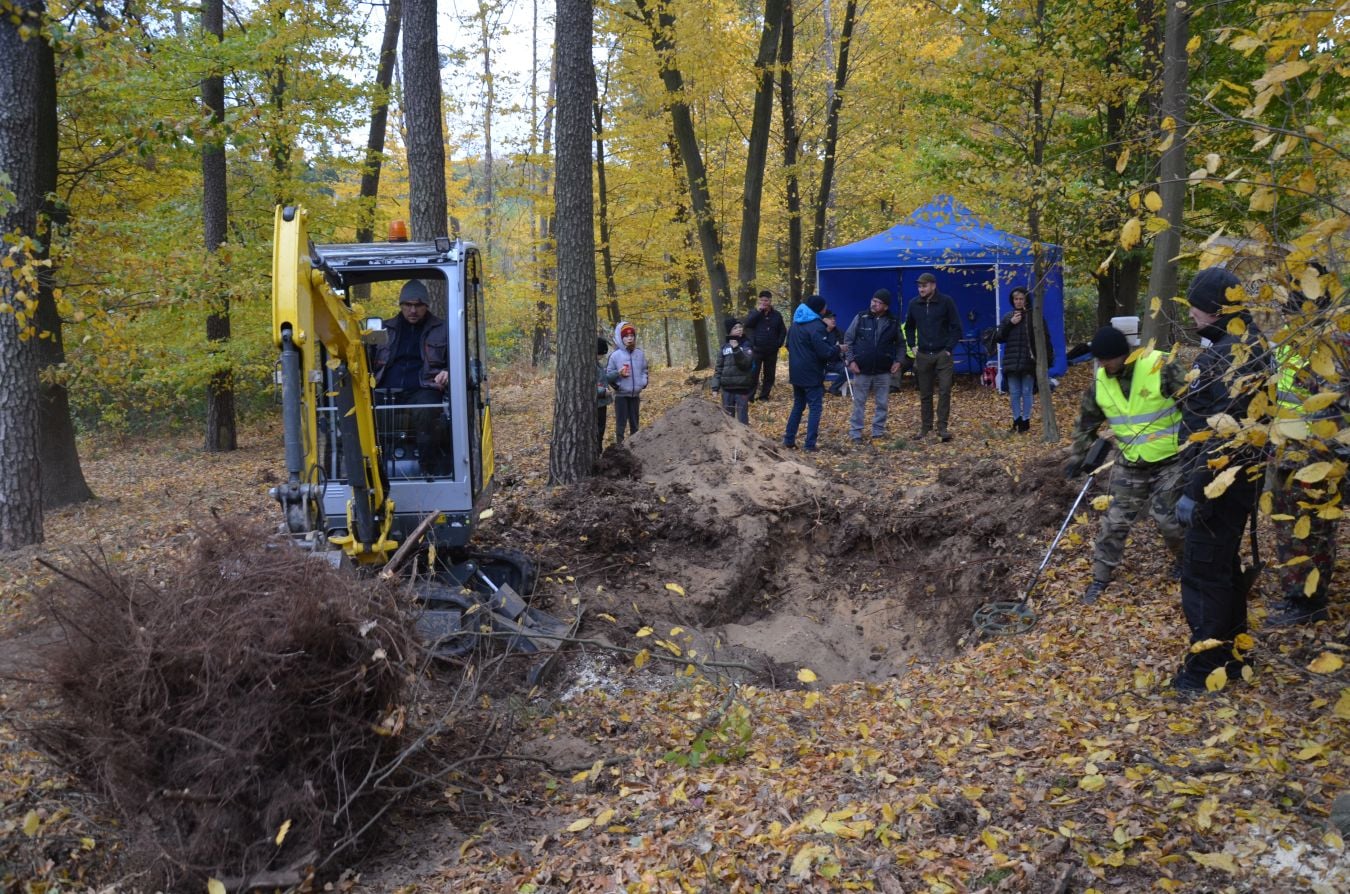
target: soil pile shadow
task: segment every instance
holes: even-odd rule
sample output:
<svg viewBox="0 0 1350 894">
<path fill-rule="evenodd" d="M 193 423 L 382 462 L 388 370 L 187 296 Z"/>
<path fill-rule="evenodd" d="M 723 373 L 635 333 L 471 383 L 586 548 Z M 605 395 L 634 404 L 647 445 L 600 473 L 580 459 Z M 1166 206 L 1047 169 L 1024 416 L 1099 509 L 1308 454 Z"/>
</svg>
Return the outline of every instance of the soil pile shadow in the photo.
<svg viewBox="0 0 1350 894">
<path fill-rule="evenodd" d="M 682 645 L 705 658 L 730 657 L 758 665 L 773 682 L 787 682 L 799 667 L 809 667 L 825 682 L 881 678 L 901 673 L 912 656 L 950 653 L 970 625 L 971 612 L 991 599 L 1015 596 L 1010 577 L 1023 571 L 1044 527 L 1058 525 L 1071 493 L 1051 460 L 1020 470 L 988 460 L 944 469 L 934 484 L 904 488 L 883 468 L 865 481 L 865 493 L 731 419 L 706 399 L 690 398 L 603 456 L 600 475 L 556 496 L 546 510 L 569 545 L 571 569 L 588 604 L 592 631 L 623 641 L 646 625 L 660 637 L 673 627 L 686 628 Z"/>
</svg>

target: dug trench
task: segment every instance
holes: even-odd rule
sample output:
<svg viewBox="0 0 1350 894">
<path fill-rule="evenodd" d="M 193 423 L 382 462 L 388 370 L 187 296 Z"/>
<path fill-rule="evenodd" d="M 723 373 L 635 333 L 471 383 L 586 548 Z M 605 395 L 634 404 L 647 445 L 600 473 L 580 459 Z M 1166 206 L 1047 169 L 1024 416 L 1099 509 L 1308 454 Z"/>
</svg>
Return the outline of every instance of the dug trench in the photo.
<svg viewBox="0 0 1350 894">
<path fill-rule="evenodd" d="M 794 685 L 799 669 L 808 668 L 824 683 L 878 680 L 903 673 L 913 658 L 951 655 L 972 631 L 972 612 L 990 600 L 1017 598 L 1074 493 L 1051 456 L 1020 468 L 989 458 L 940 467 L 934 480 L 908 480 L 903 466 L 907 451 L 886 452 L 865 465 L 831 453 L 803 454 L 780 446 L 728 417 L 707 399 L 689 398 L 602 456 L 600 474 L 541 501 L 499 499 L 494 532 L 538 556 L 543 574 L 536 599 L 566 615 L 575 601 L 586 606 L 582 636 L 657 655 L 750 667 L 758 684 Z"/>
</svg>

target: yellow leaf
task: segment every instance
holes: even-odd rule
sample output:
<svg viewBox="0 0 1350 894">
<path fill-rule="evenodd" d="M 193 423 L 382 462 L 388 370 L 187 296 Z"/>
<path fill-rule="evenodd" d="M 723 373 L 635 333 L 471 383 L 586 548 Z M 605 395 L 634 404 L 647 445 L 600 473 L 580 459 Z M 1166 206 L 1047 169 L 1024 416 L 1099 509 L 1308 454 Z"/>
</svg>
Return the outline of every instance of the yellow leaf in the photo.
<svg viewBox="0 0 1350 894">
<path fill-rule="evenodd" d="M 804 699 L 804 707 L 808 709 L 813 708 L 818 702 L 820 698 L 820 693 L 817 691 L 812 691 L 807 693 Z"/>
<path fill-rule="evenodd" d="M 1342 689 L 1336 704 L 1333 709 L 1333 714 L 1338 718 L 1344 720 L 1350 720 L 1350 688 Z"/>
<path fill-rule="evenodd" d="M 970 785 L 962 788 L 960 793 L 968 800 L 974 802 L 978 801 L 983 795 L 985 790 L 978 786 Z"/>
<path fill-rule="evenodd" d="M 1198 827 L 1203 830 L 1207 830 L 1211 828 L 1213 824 L 1213 815 L 1220 805 L 1217 797 L 1210 796 L 1201 801 L 1197 808 L 1197 812 L 1196 819 Z"/>
<path fill-rule="evenodd" d="M 999 847 L 999 843 L 997 838 L 992 831 L 987 828 L 980 833 L 981 840 L 991 851 L 997 851 Z"/>
<path fill-rule="evenodd" d="M 1127 145 L 1117 158 L 1115 165 L 1115 169 L 1118 174 L 1123 174 L 1129 162 L 1131 150 Z"/>
<path fill-rule="evenodd" d="M 1299 59 L 1274 65 L 1269 69 L 1257 80 L 1253 82 L 1253 87 L 1259 91 L 1299 76 L 1308 71 L 1311 66 L 1305 61 Z"/>
<path fill-rule="evenodd" d="M 1211 638 L 1192 644 L 1189 651 L 1193 654 L 1198 654 L 1207 650 L 1220 647 L 1224 645 L 1223 641 Z"/>
<path fill-rule="evenodd" d="M 1302 408 L 1305 413 L 1312 414 L 1324 409 L 1335 403 L 1340 399 L 1341 395 L 1334 391 L 1327 391 L 1312 395 L 1303 401 Z"/>
<path fill-rule="evenodd" d="M 41 826 L 41 821 L 38 814 L 35 810 L 29 810 L 25 816 L 23 821 L 22 830 L 27 837 L 35 837 Z"/>
<path fill-rule="evenodd" d="M 283 842 L 292 824 L 291 820 L 287 818 L 281 825 L 274 839 L 276 845 L 280 846 Z"/>
<path fill-rule="evenodd" d="M 1198 863 L 1209 868 L 1222 870 L 1235 875 L 1238 871 L 1238 866 L 1233 856 L 1226 853 L 1211 853 L 1205 854 L 1194 852 L 1189 852 L 1190 857 Z"/>
<path fill-rule="evenodd" d="M 1093 792 L 1098 791 L 1104 788 L 1106 784 L 1105 778 L 1099 774 L 1091 774 L 1081 778 L 1078 783 L 1078 788 L 1086 791 Z"/>
<path fill-rule="evenodd" d="M 582 831 L 590 827 L 593 822 L 592 818 L 584 817 L 573 822 L 567 827 L 567 831 L 574 833 Z"/>
<path fill-rule="evenodd" d="M 807 683 L 817 682 L 818 677 L 814 672 L 808 668 L 801 668 L 797 674 L 797 678 L 800 682 Z"/>
<path fill-rule="evenodd" d="M 207 887 L 208 894 L 227 894 L 227 890 L 222 882 L 214 878 L 208 878 Z"/>
<path fill-rule="evenodd" d="M 636 654 L 634 658 L 634 667 L 638 669 L 642 668 L 650 659 L 650 653 L 648 649 L 643 649 Z"/>
<path fill-rule="evenodd" d="M 1296 755 L 1296 759 L 1303 761 L 1311 760 L 1323 754 L 1325 750 L 1325 746 L 1321 744 L 1315 744 L 1302 748 Z"/>
<path fill-rule="evenodd" d="M 1254 638 L 1249 633 L 1240 633 L 1235 638 L 1234 644 L 1237 649 L 1244 652 L 1249 651 L 1254 648 L 1255 644 Z"/>
<path fill-rule="evenodd" d="M 1321 674 L 1328 674 L 1333 673 L 1341 668 L 1345 662 L 1339 657 L 1329 652 L 1324 651 L 1308 665 L 1308 670 L 1314 673 Z"/>
<path fill-rule="evenodd" d="M 615 809 L 606 809 L 596 816 L 594 823 L 597 827 L 602 827 L 606 825 L 612 820 L 616 813 Z"/>
<path fill-rule="evenodd" d="M 1294 539 L 1306 539 L 1310 533 L 1311 527 L 1311 518 L 1308 516 L 1300 516 L 1296 522 L 1294 527 L 1293 534 Z"/>
<path fill-rule="evenodd" d="M 1186 51 L 1188 55 L 1194 53 L 1201 46 L 1202 40 L 1201 35 L 1195 35 L 1191 37 L 1186 46 Z"/>
<path fill-rule="evenodd" d="M 1254 213 L 1267 212 L 1273 210 L 1275 203 L 1275 192 L 1271 189 L 1267 187 L 1259 187 L 1253 191 L 1249 203 L 1249 211 Z"/>
<path fill-rule="evenodd" d="M 1160 878 L 1156 881 L 1158 886 L 1170 894 L 1184 890 L 1185 886 L 1182 882 L 1168 878 Z"/>
<path fill-rule="evenodd" d="M 810 876 L 813 863 L 819 858 L 829 853 L 830 849 L 823 845 L 808 845 L 803 846 L 793 858 L 790 869 L 791 875 L 798 879 L 805 880 Z"/>
<path fill-rule="evenodd" d="M 1155 191 L 1150 190 L 1144 197 L 1144 205 L 1149 211 L 1157 213 L 1162 207 L 1162 200 L 1159 194 Z"/>
<path fill-rule="evenodd" d="M 1232 484 L 1241 467 L 1229 467 L 1214 478 L 1204 489 L 1204 494 L 1207 499 L 1214 500 L 1221 496 Z"/>
<path fill-rule="evenodd" d="M 1228 679 L 1226 668 L 1221 665 L 1210 672 L 1206 678 L 1205 684 L 1208 691 L 1213 692 L 1220 691 L 1226 686 Z"/>
<path fill-rule="evenodd" d="M 1325 479 L 1332 469 L 1332 464 L 1329 462 L 1315 462 L 1300 469 L 1295 473 L 1294 478 L 1298 481 L 1305 483 L 1316 483 Z"/>
<path fill-rule="evenodd" d="M 1205 156 L 1205 168 L 1208 174 L 1215 174 L 1221 162 L 1220 156 L 1216 153 L 1210 153 Z"/>
<path fill-rule="evenodd" d="M 613 616 L 609 614 L 605 613 L 599 613 L 595 616 L 611 623 L 617 623 L 617 619 Z"/>
<path fill-rule="evenodd" d="M 680 584 L 671 582 L 665 584 L 665 589 L 682 596 L 686 595 L 686 592 Z"/>
<path fill-rule="evenodd" d="M 641 638 L 651 636 L 655 631 L 649 626 L 644 626 L 635 633 L 635 638 Z"/>
<path fill-rule="evenodd" d="M 1128 250 L 1137 245 L 1140 239 L 1141 230 L 1142 224 L 1138 217 L 1133 217 L 1123 225 L 1120 236 L 1120 243 L 1123 248 Z"/>
</svg>

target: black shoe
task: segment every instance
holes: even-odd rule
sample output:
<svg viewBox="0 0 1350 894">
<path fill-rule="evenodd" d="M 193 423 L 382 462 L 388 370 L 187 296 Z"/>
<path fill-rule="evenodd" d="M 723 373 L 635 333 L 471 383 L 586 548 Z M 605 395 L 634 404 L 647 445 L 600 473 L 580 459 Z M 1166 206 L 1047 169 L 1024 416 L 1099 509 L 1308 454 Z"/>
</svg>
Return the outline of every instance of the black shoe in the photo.
<svg viewBox="0 0 1350 894">
<path fill-rule="evenodd" d="M 952 441 L 953 437 L 950 433 L 944 431 L 939 434 L 939 438 L 941 442 L 946 443 Z"/>
<path fill-rule="evenodd" d="M 1192 697 L 1209 693 L 1205 678 L 1199 676 L 1184 668 L 1174 675 L 1169 684 L 1176 694 L 1186 697 Z"/>
<path fill-rule="evenodd" d="M 1082 601 L 1086 604 L 1093 604 L 1099 599 L 1109 585 L 1109 581 L 1106 582 L 1094 580 L 1091 585 L 1087 588 L 1082 597 Z"/>
<path fill-rule="evenodd" d="M 1266 625 L 1272 627 L 1285 627 L 1316 623 L 1327 620 L 1329 615 L 1325 601 L 1314 599 L 1287 599 L 1277 605 L 1267 618 Z"/>
<path fill-rule="evenodd" d="M 797 449 L 797 446 L 795 442 L 788 442 L 784 441 L 781 446 L 787 449 Z"/>
</svg>

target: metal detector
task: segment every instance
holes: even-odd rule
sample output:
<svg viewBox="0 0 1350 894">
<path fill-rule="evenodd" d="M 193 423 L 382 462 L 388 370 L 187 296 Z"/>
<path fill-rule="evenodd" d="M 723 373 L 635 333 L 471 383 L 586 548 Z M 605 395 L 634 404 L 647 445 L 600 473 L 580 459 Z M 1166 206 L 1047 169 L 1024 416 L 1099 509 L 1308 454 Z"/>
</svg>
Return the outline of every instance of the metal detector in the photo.
<svg viewBox="0 0 1350 894">
<path fill-rule="evenodd" d="M 991 602 L 983 606 L 974 613 L 972 620 L 977 632 L 998 635 L 1018 634 L 1030 630 L 1038 620 L 1030 596 L 1074 516 L 1098 474 L 1109 469 L 1113 463 L 1102 464 L 1102 460 L 1108 455 L 1111 445 L 1106 439 L 1098 439 L 1090 448 L 1083 462 L 1083 466 L 1091 470 L 1045 555 L 1020 599 L 1013 601 L 1007 600 Z"/>
</svg>

